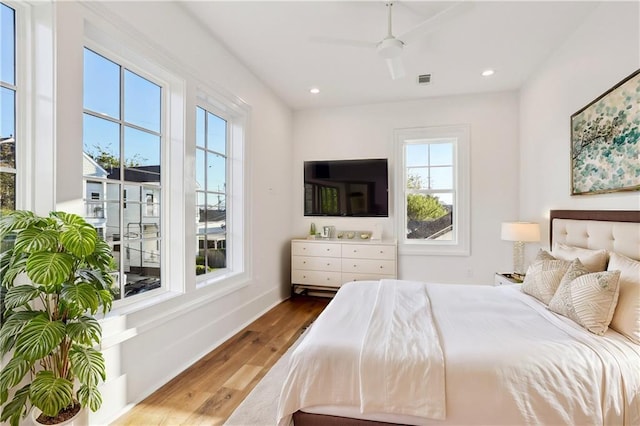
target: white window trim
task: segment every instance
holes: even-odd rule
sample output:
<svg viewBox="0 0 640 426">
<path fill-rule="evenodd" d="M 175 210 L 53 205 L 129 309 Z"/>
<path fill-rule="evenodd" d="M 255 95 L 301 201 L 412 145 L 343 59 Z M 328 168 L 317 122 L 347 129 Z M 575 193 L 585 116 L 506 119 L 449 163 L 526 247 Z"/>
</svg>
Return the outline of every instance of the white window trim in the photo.
<svg viewBox="0 0 640 426">
<path fill-rule="evenodd" d="M 409 255 L 435 255 L 470 256 L 470 129 L 469 125 L 451 125 L 449 126 L 439 126 L 403 129 L 395 129 L 393 138 L 395 147 L 396 165 L 395 203 L 397 217 L 398 243 L 398 253 Z M 406 235 L 406 202 L 405 181 L 406 165 L 404 151 L 406 141 L 422 139 L 452 139 L 456 139 L 454 154 L 454 178 L 456 195 L 453 221 L 456 234 L 456 241 L 429 241 L 407 240 Z"/>
</svg>

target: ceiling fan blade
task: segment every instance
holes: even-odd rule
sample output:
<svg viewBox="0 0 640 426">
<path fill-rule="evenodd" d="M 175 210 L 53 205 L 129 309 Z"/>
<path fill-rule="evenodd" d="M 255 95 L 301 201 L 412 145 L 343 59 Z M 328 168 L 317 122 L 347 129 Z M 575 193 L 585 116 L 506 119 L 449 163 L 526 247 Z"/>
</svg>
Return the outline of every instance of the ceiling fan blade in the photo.
<svg viewBox="0 0 640 426">
<path fill-rule="evenodd" d="M 377 44 L 378 43 L 372 42 L 358 40 L 343 39 L 331 37 L 317 36 L 313 36 L 309 38 L 309 42 L 328 44 L 344 46 L 363 48 L 376 48 Z"/>
<path fill-rule="evenodd" d="M 399 55 L 398 57 L 386 59 L 385 60 L 387 64 L 392 80 L 403 78 L 405 75 L 405 71 L 402 59 Z"/>
<path fill-rule="evenodd" d="M 453 18 L 473 8 L 472 2 L 463 1 L 457 2 L 415 26 L 396 38 L 407 44 L 417 41 L 420 37 L 437 30 L 440 25 Z"/>
</svg>

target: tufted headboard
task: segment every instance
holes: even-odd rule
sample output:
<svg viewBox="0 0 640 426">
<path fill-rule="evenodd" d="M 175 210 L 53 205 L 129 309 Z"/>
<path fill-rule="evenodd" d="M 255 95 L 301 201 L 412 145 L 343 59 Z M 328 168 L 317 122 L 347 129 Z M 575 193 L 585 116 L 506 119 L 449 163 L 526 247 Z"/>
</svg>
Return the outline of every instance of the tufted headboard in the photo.
<svg viewBox="0 0 640 426">
<path fill-rule="evenodd" d="M 640 260 L 640 211 L 602 210 L 550 210 L 550 238 L 551 246 L 555 242 L 583 248 L 596 249 L 602 248 L 619 253 L 631 258 Z"/>
</svg>

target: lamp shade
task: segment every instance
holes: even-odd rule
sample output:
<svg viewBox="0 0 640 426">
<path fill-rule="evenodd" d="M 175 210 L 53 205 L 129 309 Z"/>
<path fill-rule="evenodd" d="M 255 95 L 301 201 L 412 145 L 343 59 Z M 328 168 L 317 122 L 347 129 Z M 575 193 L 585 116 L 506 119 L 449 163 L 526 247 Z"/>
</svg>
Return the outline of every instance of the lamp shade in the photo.
<svg viewBox="0 0 640 426">
<path fill-rule="evenodd" d="M 501 229 L 501 239 L 508 241 L 516 241 L 529 242 L 540 241 L 540 228 L 538 223 L 526 222 L 503 222 Z"/>
</svg>

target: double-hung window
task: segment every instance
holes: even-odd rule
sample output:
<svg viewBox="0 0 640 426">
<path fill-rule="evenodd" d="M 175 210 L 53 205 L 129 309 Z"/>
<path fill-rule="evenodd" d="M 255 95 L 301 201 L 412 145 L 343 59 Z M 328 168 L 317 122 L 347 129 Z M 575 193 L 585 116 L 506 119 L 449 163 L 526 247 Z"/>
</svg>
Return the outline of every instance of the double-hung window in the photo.
<svg viewBox="0 0 640 426">
<path fill-rule="evenodd" d="M 469 131 L 467 126 L 444 126 L 413 129 L 400 129 L 395 131 L 396 155 L 398 159 L 396 202 L 398 209 L 398 221 L 400 252 L 414 254 L 469 255 L 469 239 Z"/>
<path fill-rule="evenodd" d="M 15 210 L 16 206 L 16 178 L 17 174 L 16 155 L 16 142 L 21 138 L 16 133 L 16 100 L 18 88 L 16 82 L 16 13 L 14 9 L 0 2 L 0 211 Z"/>
<path fill-rule="evenodd" d="M 161 287 L 162 201 L 162 155 L 163 127 L 162 118 L 163 100 L 162 86 L 132 69 L 90 49 L 84 48 L 83 140 L 84 217 L 97 228 L 99 234 L 112 246 L 117 266 L 118 300 L 150 291 Z"/>
</svg>

